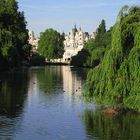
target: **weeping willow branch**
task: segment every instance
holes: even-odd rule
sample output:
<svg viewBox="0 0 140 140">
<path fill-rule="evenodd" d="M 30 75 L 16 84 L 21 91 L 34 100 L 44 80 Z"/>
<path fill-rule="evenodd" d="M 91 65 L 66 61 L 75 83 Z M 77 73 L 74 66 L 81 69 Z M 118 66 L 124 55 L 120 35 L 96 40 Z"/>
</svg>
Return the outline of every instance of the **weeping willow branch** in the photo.
<svg viewBox="0 0 140 140">
<path fill-rule="evenodd" d="M 117 16 L 117 21 L 113 28 L 112 33 L 111 48 L 105 52 L 105 54 L 101 64 L 89 72 L 87 79 L 85 97 L 92 99 L 97 103 L 107 105 L 112 105 L 118 107 L 127 107 L 136 110 L 140 111 L 140 7 L 134 6 L 136 7 L 130 7 L 126 6 L 122 8 L 122 9 L 119 13 L 118 18 Z"/>
</svg>

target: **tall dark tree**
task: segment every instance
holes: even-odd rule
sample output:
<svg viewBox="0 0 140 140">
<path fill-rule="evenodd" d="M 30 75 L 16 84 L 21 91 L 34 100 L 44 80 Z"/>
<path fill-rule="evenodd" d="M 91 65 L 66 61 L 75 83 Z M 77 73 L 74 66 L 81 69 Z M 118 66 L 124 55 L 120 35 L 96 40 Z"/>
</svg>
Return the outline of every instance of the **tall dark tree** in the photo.
<svg viewBox="0 0 140 140">
<path fill-rule="evenodd" d="M 106 38 L 106 25 L 105 20 L 102 20 L 101 23 L 97 29 L 97 31 L 95 39 L 95 43 L 94 47 L 106 47 L 105 40 L 106 40 L 105 36 Z"/>
<path fill-rule="evenodd" d="M 0 61 L 5 61 L 5 65 L 6 65 L 9 67 L 20 66 L 23 62 L 24 61 L 28 59 L 30 51 L 30 48 L 28 44 L 28 31 L 26 28 L 26 23 L 24 15 L 24 13 L 19 11 L 18 4 L 16 1 L 17 0 L 1 0 L 0 3 L 0 51 L 1 57 L 4 57 Z"/>
<path fill-rule="evenodd" d="M 105 20 L 102 20 L 100 25 L 99 26 L 97 30 L 97 33 L 98 35 L 103 34 L 106 32 L 106 25 Z"/>
</svg>

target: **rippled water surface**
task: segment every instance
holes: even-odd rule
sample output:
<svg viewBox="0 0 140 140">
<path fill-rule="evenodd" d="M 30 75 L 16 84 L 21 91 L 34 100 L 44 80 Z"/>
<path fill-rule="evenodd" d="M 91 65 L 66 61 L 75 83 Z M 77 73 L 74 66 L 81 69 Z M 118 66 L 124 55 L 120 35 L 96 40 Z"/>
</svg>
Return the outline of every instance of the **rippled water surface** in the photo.
<svg viewBox="0 0 140 140">
<path fill-rule="evenodd" d="M 130 114 L 123 116 L 115 117 L 105 116 L 97 111 L 94 104 L 88 104 L 83 101 L 81 97 L 85 83 L 87 71 L 86 69 L 69 67 L 69 66 L 50 66 L 46 67 L 30 68 L 27 72 L 25 70 L 11 74 L 0 74 L 0 79 L 3 83 L 0 83 L 0 140 L 134 140 L 132 139 L 140 140 L 140 117 Z"/>
</svg>

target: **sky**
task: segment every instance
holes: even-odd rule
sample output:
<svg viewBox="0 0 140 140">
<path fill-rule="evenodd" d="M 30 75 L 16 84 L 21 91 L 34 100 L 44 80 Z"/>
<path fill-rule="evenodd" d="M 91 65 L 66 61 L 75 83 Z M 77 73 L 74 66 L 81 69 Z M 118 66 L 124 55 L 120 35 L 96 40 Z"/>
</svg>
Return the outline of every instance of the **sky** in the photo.
<svg viewBox="0 0 140 140">
<path fill-rule="evenodd" d="M 86 31 L 90 33 L 95 31 L 103 18 L 106 22 L 107 29 L 109 29 L 115 23 L 118 13 L 122 6 L 127 5 L 139 5 L 140 7 L 140 0 L 17 0 L 19 5 L 19 9 L 20 11 L 24 11 L 27 23 L 28 23 L 27 28 L 34 31 L 36 35 L 39 35 L 39 33 L 44 31 L 48 28 L 53 28 L 58 31 L 67 33 L 76 23 L 78 29 L 80 27 L 85 31 Z"/>
</svg>

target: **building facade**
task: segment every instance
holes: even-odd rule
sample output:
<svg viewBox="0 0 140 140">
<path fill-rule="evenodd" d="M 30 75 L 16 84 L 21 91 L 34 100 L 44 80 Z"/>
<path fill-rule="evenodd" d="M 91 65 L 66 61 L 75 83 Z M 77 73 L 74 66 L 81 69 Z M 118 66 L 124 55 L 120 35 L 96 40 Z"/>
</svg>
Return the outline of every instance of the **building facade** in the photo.
<svg viewBox="0 0 140 140">
<path fill-rule="evenodd" d="M 91 37 L 91 34 L 90 36 L 88 32 L 83 32 L 81 28 L 79 28 L 79 31 L 76 27 L 76 24 L 75 27 L 69 32 L 67 32 L 69 33 L 65 35 L 64 48 L 65 51 L 63 57 L 63 62 L 69 63 L 70 62 L 72 57 L 78 54 L 78 52 L 82 50 L 84 46 L 84 43 L 88 41 L 91 38 L 95 38 L 94 33 Z"/>
<path fill-rule="evenodd" d="M 32 52 L 37 52 L 38 47 L 38 43 L 39 39 L 36 37 L 35 36 L 33 31 L 30 31 L 28 32 L 29 40 L 28 39 L 29 43 L 30 44 L 32 48 Z"/>
</svg>

